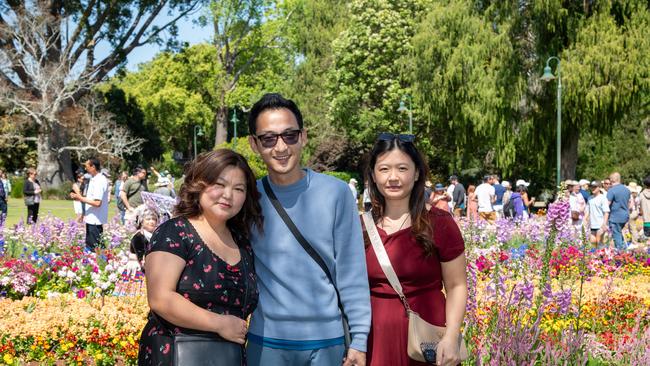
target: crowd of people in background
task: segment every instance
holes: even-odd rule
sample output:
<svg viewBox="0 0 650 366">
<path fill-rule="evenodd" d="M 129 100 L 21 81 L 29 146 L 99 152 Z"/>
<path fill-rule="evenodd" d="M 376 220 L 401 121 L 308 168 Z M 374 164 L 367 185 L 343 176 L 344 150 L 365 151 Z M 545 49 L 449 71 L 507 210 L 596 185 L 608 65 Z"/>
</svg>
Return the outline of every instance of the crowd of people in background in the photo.
<svg viewBox="0 0 650 366">
<path fill-rule="evenodd" d="M 601 246 L 611 243 L 618 249 L 636 249 L 642 242 L 650 240 L 650 175 L 643 182 L 643 187 L 632 181 L 626 186 L 621 183 L 620 173 L 613 173 L 603 180 L 565 180 L 564 184 L 571 211 L 571 223 L 578 234 L 585 233 L 585 237 L 595 245 Z M 516 180 L 514 186 L 508 181 L 500 181 L 498 175 L 485 175 L 479 185 L 470 184 L 466 189 L 457 176 L 453 175 L 449 177 L 448 185 L 426 181 L 425 188 L 426 201 L 429 206 L 448 211 L 458 218 L 463 217 L 473 223 L 480 219 L 494 225 L 498 218 L 511 218 L 519 220 L 527 220 L 531 215 L 536 201 L 534 197 L 529 196 L 528 189 L 530 183 L 522 179 Z M 369 199 L 366 185 L 362 195 L 363 211 L 370 211 Z M 348 185 L 356 198 L 356 179 L 351 179 Z M 643 228 L 638 227 L 638 218 L 642 218 Z M 538 208 L 546 208 L 546 203 L 542 202 Z M 624 239 L 625 234 L 629 236 L 629 240 Z"/>
</svg>

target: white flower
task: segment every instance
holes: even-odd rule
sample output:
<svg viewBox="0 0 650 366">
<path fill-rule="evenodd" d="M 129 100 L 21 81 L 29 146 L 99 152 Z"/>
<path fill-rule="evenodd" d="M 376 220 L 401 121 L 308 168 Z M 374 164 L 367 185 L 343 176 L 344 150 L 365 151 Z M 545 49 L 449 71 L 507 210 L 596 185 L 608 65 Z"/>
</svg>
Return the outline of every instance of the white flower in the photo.
<svg viewBox="0 0 650 366">
<path fill-rule="evenodd" d="M 111 273 L 108 278 L 108 281 L 112 283 L 116 282 L 118 279 L 118 277 L 116 273 Z"/>
</svg>

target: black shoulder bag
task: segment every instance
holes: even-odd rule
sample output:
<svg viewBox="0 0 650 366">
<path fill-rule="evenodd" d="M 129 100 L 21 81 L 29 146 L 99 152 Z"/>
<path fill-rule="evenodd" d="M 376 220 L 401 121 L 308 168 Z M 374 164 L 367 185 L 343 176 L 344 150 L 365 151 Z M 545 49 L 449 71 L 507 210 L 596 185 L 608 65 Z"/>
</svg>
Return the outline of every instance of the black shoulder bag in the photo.
<svg viewBox="0 0 650 366">
<path fill-rule="evenodd" d="M 264 177 L 262 181 L 265 191 L 271 202 L 279 215 L 302 247 L 319 266 L 326 275 L 333 286 L 335 290 L 337 298 L 338 306 L 342 315 L 342 324 L 344 333 L 345 351 L 346 356 L 351 342 L 350 331 L 347 316 L 345 313 L 340 296 L 339 291 L 323 259 L 304 237 L 289 216 L 286 211 L 277 198 L 268 182 L 268 177 Z"/>
<path fill-rule="evenodd" d="M 239 366 L 244 365 L 243 360 L 243 345 L 228 341 L 214 333 L 186 334 L 181 333 L 173 335 L 173 365 L 180 366 Z M 244 249 L 240 247 L 242 270 L 242 275 L 244 280 L 245 292 L 244 300 L 242 304 L 242 311 L 246 308 L 248 297 L 248 256 Z"/>
</svg>

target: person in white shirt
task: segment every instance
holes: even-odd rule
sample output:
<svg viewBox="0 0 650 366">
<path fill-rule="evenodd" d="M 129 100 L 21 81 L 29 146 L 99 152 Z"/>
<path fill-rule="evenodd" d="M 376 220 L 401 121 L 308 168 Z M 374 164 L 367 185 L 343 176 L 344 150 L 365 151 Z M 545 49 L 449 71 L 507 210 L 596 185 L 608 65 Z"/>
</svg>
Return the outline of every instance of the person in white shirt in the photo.
<svg viewBox="0 0 650 366">
<path fill-rule="evenodd" d="M 608 229 L 608 222 L 610 210 L 606 195 L 601 193 L 602 190 L 600 182 L 596 181 L 592 181 L 589 186 L 592 194 L 588 200 L 585 215 L 584 222 L 590 225 L 590 242 L 598 245 L 603 244 L 603 238 Z"/>
<path fill-rule="evenodd" d="M 89 182 L 87 191 L 85 196 L 74 192 L 70 194 L 71 198 L 86 204 L 86 208 L 84 218 L 86 229 L 86 236 L 85 243 L 87 249 L 94 251 L 100 243 L 103 227 L 108 221 L 109 189 L 109 183 L 107 178 L 102 174 L 100 174 L 100 161 L 94 157 L 86 161 L 84 165 L 85 169 L 92 177 Z"/>
<path fill-rule="evenodd" d="M 583 218 L 586 206 L 586 203 L 583 196 L 580 192 L 580 186 L 578 181 L 572 180 L 567 180 L 566 184 L 569 190 L 569 199 L 571 214 L 572 225 L 573 225 L 577 233 L 580 234 L 583 224 Z"/>
<path fill-rule="evenodd" d="M 478 209 L 479 217 L 484 220 L 490 223 L 490 224 L 494 224 L 496 217 L 496 213 L 494 210 L 493 205 L 496 200 L 496 196 L 495 189 L 492 185 L 492 176 L 485 176 L 483 179 L 483 183 L 479 185 L 476 189 L 475 193 L 478 201 Z"/>
<path fill-rule="evenodd" d="M 351 191 L 353 197 L 356 202 L 358 197 L 358 192 L 356 186 L 358 182 L 357 181 L 355 178 L 351 178 L 349 181 L 348 185 Z"/>
<path fill-rule="evenodd" d="M 453 194 L 456 186 L 454 182 L 451 181 L 451 179 L 450 179 L 450 183 L 447 188 L 446 191 L 449 197 L 453 197 Z M 453 199 L 448 202 L 449 210 L 449 211 L 453 213 L 455 208 L 455 203 Z"/>
</svg>

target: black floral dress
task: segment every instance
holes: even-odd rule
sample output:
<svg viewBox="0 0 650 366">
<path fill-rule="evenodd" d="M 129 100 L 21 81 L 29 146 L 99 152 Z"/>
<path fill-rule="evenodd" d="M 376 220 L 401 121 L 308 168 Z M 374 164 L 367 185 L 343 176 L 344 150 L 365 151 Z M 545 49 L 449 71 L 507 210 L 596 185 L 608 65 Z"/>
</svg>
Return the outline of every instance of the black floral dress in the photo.
<svg viewBox="0 0 650 366">
<path fill-rule="evenodd" d="M 186 266 L 181 274 L 176 291 L 193 303 L 203 308 L 216 313 L 236 316 L 245 319 L 255 310 L 258 300 L 258 293 L 251 246 L 248 241 L 236 233 L 232 233 L 238 245 L 243 248 L 241 261 L 235 265 L 230 265 L 212 252 L 204 243 L 195 229 L 185 217 L 179 217 L 165 221 L 154 233 L 146 252 L 164 251 L 178 256 L 186 260 Z M 141 334 L 138 359 L 138 365 L 173 365 L 173 334 L 180 333 L 192 334 L 200 331 L 178 327 L 168 322 L 160 316 L 150 311 L 147 322 Z M 242 279 L 244 270 L 248 274 L 246 285 Z"/>
</svg>

